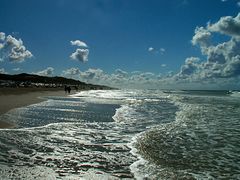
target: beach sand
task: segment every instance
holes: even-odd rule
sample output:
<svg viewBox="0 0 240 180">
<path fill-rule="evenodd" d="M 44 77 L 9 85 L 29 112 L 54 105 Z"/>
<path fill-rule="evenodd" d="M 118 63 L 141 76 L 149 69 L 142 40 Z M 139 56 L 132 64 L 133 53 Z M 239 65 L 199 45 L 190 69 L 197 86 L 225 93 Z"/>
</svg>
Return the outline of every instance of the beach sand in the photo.
<svg viewBox="0 0 240 180">
<path fill-rule="evenodd" d="M 48 96 L 66 96 L 69 94 L 65 94 L 65 90 L 58 88 L 0 88 L 0 115 L 1 115 L 7 112 L 12 109 L 29 105 L 41 102 L 45 100 L 45 99 L 41 97 Z M 12 124 L 0 120 L 0 128 L 14 128 L 14 124 Z M 71 94 L 77 92 L 73 90 Z"/>
</svg>

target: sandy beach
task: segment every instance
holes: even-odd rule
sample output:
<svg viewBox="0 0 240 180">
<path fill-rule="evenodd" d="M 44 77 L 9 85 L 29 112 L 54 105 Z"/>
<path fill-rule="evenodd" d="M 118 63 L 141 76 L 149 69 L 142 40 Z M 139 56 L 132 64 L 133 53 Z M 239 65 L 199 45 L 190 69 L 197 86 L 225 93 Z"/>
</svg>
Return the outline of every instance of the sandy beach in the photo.
<svg viewBox="0 0 240 180">
<path fill-rule="evenodd" d="M 43 97 L 46 96 L 66 96 L 69 94 L 65 94 L 64 90 L 59 88 L 60 89 L 54 88 L 0 88 L 0 116 L 5 113 L 12 109 L 29 105 L 41 102 L 45 100 Z M 0 128 L 13 128 L 15 124 L 10 124 L 6 122 L 0 120 Z M 73 94 L 76 91 L 72 91 Z"/>
</svg>

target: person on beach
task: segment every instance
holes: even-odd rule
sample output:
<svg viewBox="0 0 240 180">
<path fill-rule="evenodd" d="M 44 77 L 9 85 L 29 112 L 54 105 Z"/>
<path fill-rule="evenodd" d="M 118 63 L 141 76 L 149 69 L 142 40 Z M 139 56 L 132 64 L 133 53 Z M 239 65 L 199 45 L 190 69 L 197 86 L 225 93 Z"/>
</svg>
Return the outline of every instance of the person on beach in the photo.
<svg viewBox="0 0 240 180">
<path fill-rule="evenodd" d="M 65 84 L 64 91 L 65 89 L 65 95 L 67 92 L 67 86 Z"/>
<path fill-rule="evenodd" d="M 72 87 L 68 86 L 65 85 L 64 91 L 65 89 L 65 94 L 68 94 L 66 93 L 70 94 L 71 92 L 71 88 Z"/>
<path fill-rule="evenodd" d="M 78 87 L 76 86 L 74 86 L 74 87 L 77 93 L 78 90 Z"/>
<path fill-rule="evenodd" d="M 69 85 L 68 90 L 67 88 L 69 95 L 71 91 L 71 87 Z"/>
</svg>

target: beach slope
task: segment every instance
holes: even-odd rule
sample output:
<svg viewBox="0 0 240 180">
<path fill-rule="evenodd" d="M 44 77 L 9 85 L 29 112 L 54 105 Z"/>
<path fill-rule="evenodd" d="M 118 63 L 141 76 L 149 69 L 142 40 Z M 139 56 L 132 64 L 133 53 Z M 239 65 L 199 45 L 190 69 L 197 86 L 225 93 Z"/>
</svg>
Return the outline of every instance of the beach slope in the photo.
<svg viewBox="0 0 240 180">
<path fill-rule="evenodd" d="M 11 88 L 0 88 L 0 116 L 5 113 L 12 109 L 21 107 L 41 102 L 45 100 L 43 97 L 46 96 L 67 96 L 64 91 L 60 88 Z M 0 128 L 10 128 L 14 127 L 14 125 L 7 122 L 4 122 L 4 120 L 0 120 Z"/>
</svg>

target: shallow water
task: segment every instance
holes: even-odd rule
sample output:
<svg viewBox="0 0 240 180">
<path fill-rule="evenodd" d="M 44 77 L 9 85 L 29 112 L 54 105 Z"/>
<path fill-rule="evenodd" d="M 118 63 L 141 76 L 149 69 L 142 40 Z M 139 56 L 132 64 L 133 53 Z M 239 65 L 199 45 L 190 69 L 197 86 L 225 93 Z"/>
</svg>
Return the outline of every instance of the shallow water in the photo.
<svg viewBox="0 0 240 180">
<path fill-rule="evenodd" d="M 26 107 L 13 110 L 1 116 L 0 118 L 18 124 L 16 129 L 0 131 L 0 169 L 1 179 L 116 179 L 121 178 L 134 179 L 240 179 L 240 147 L 239 143 L 240 135 L 240 98 L 225 91 L 179 91 L 165 92 L 154 90 L 115 90 L 111 91 L 85 91 L 69 97 L 48 97 L 48 101 Z"/>
</svg>

